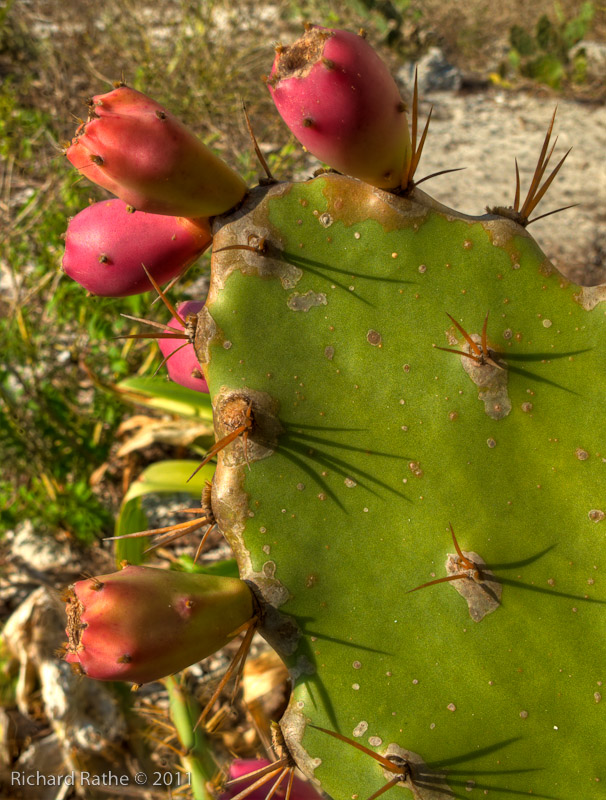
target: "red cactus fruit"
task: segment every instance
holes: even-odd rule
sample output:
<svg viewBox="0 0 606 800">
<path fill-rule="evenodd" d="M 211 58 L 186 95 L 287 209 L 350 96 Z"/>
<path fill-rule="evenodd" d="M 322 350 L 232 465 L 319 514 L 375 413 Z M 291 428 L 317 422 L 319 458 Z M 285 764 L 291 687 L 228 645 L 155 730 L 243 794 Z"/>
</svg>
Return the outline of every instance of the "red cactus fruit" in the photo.
<svg viewBox="0 0 606 800">
<path fill-rule="evenodd" d="M 298 140 L 313 154 L 337 170 L 378 187 L 389 189 L 398 187 L 407 171 L 411 155 L 411 144 L 404 104 L 390 72 L 378 55 L 362 36 L 343 31 L 313 27 L 291 46 L 279 48 L 267 84 L 278 111 Z"/>
<path fill-rule="evenodd" d="M 202 372 L 201 366 L 196 356 L 193 343 L 188 342 L 184 344 L 177 339 L 166 339 L 158 338 L 158 344 L 165 359 L 168 373 L 171 380 L 183 386 L 202 392 L 209 393 L 209 388 Z M 197 314 L 204 306 L 204 302 L 194 301 L 188 301 L 179 305 L 177 309 L 181 319 L 185 320 L 188 315 Z M 172 330 L 183 331 L 183 327 L 178 318 L 174 317 L 168 322 L 167 333 Z"/>
<path fill-rule="evenodd" d="M 235 759 L 230 766 L 228 780 L 235 780 L 268 766 L 270 762 L 265 759 Z M 310 783 L 295 776 L 293 782 L 290 796 L 291 800 L 320 800 L 320 795 Z M 242 780 L 220 795 L 220 800 L 230 800 L 255 782 L 255 778 L 251 777 L 248 781 Z M 265 800 L 268 794 L 268 789 L 276 779 L 272 779 L 249 794 L 245 800 Z M 288 781 L 284 780 L 274 796 L 282 799 L 285 795 Z"/>
<path fill-rule="evenodd" d="M 178 119 L 144 94 L 124 86 L 120 86 L 112 91 L 92 98 L 88 120 L 80 125 L 71 144 L 65 151 L 69 160 L 84 176 L 113 193 L 138 210 L 155 213 L 191 217 L 206 217 L 220 214 L 234 207 L 245 195 L 247 188 L 243 180 L 207 147 Z"/>
<path fill-rule="evenodd" d="M 184 271 L 209 245 L 212 239 L 207 220 L 200 218 L 195 221 L 180 217 L 144 213 L 140 211 L 132 213 L 122 200 L 114 199 L 97 203 L 86 208 L 70 220 L 66 234 L 63 270 L 72 278 L 96 295 L 118 297 L 142 293 L 153 288 L 142 267 L 142 262 L 157 283 L 162 284 Z"/>
<path fill-rule="evenodd" d="M 67 599 L 68 641 L 65 659 L 90 677 L 102 680 L 125 680 L 139 684 L 164 677 L 204 658 L 223 647 L 237 630 L 253 616 L 252 594 L 246 583 L 237 579 L 199 574 L 189 574 L 142 566 L 126 566 L 122 571 L 77 582 L 71 588 Z"/>
</svg>

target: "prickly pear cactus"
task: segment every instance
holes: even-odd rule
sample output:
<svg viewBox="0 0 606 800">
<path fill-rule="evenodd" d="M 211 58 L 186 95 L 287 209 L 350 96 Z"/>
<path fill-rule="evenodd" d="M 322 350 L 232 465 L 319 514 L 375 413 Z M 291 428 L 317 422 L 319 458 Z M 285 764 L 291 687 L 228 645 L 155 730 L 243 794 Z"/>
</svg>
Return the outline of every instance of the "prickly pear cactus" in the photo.
<svg viewBox="0 0 606 800">
<path fill-rule="evenodd" d="M 604 705 L 600 703 L 606 658 L 603 632 L 606 596 L 601 589 L 606 447 L 604 418 L 604 290 L 572 286 L 557 272 L 521 224 L 496 214 L 472 218 L 443 207 L 419 190 L 400 198 L 344 176 L 327 174 L 301 184 L 285 183 L 253 190 L 240 210 L 214 222 L 214 250 L 264 241 L 262 249 L 226 249 L 213 255 L 211 292 L 198 324 L 197 354 L 206 367 L 219 437 L 228 432 L 231 409 L 252 402 L 255 426 L 247 442 L 234 442 L 219 455 L 213 490 L 213 509 L 239 560 L 242 576 L 252 582 L 273 612 L 265 617 L 268 637 L 290 666 L 296 686 L 282 729 L 296 760 L 333 798 L 368 798 L 392 779 L 420 799 L 475 796 L 601 797 L 605 778 Z M 381 754 L 400 756 L 408 766 L 395 775 L 365 753 L 313 726 L 336 732 Z"/>
<path fill-rule="evenodd" d="M 296 764 L 335 800 L 367 800 L 388 791 L 421 800 L 487 795 L 498 800 L 519 796 L 591 800 L 603 797 L 606 768 L 603 690 L 606 669 L 604 568 L 606 425 L 604 421 L 606 288 L 573 286 L 555 269 L 526 230 L 529 218 L 562 164 L 547 178 L 549 133 L 525 202 L 516 186 L 514 205 L 473 218 L 444 207 L 416 187 L 414 179 L 426 133 L 417 145 L 416 90 L 410 139 L 401 101 L 375 59 L 355 37 L 315 29 L 290 49 L 281 48 L 268 83 L 281 114 L 306 143 L 349 175 L 328 172 L 301 183 L 268 181 L 246 192 L 232 175 L 227 181 L 232 208 L 200 206 L 211 218 L 213 254 L 210 293 L 196 323 L 171 336 L 193 343 L 213 401 L 218 460 L 206 522 L 216 521 L 237 554 L 240 572 L 258 597 L 254 621 L 292 669 L 293 696 L 277 739 L 278 769 Z M 363 114 L 376 86 L 391 103 L 374 128 Z M 159 106 L 148 123 L 161 144 L 168 120 L 184 141 L 191 141 Z M 88 156 L 110 174 L 113 150 Z M 187 202 L 170 183 L 180 202 L 169 213 L 186 214 Z M 166 212 L 153 183 L 152 210 Z M 390 158 L 372 161 L 382 139 Z M 140 190 L 138 173 L 122 199 Z M 199 146 L 187 144 L 186 167 Z M 147 100 L 128 100 L 147 112 Z M 102 113 L 89 123 L 101 131 Z M 386 136 L 397 119 L 399 136 Z"/>
</svg>

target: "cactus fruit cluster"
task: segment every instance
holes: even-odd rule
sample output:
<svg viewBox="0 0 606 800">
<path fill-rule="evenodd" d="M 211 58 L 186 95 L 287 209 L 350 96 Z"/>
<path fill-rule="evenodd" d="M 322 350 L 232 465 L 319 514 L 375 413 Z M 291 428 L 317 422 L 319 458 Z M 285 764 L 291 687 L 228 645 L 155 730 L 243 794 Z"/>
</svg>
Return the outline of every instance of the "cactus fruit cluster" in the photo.
<svg viewBox="0 0 606 800">
<path fill-rule="evenodd" d="M 527 231 L 527 224 L 564 160 L 549 171 L 551 126 L 525 199 L 517 177 L 512 207 L 497 206 L 477 218 L 447 208 L 416 187 L 415 176 L 427 130 L 419 138 L 416 91 L 410 117 L 386 68 L 361 36 L 311 27 L 293 46 L 279 47 L 267 85 L 284 120 L 301 142 L 330 168 L 301 183 L 266 179 L 250 189 L 159 105 L 123 86 L 93 99 L 89 121 L 81 126 L 67 155 L 77 168 L 136 209 L 124 219 L 124 229 L 146 213 L 188 217 L 212 236 L 211 284 L 206 302 L 180 335 L 194 349 L 212 398 L 217 446 L 208 522 L 216 523 L 237 556 L 243 589 L 216 607 L 223 629 L 218 637 L 205 610 L 199 622 L 164 633 L 164 578 L 156 569 L 131 567 L 98 581 L 124 598 L 102 604 L 90 580 L 74 590 L 87 629 L 70 637 L 70 654 L 87 672 L 86 649 L 108 650 L 106 628 L 122 615 L 130 618 L 112 658 L 142 642 L 137 670 L 112 673 L 134 681 L 157 678 L 158 666 L 144 648 L 167 635 L 165 671 L 174 671 L 209 651 L 250 618 L 289 666 L 294 690 L 283 720 L 275 778 L 294 765 L 334 800 L 373 798 L 383 793 L 421 800 L 470 797 L 598 800 L 606 783 L 606 664 L 604 567 L 606 440 L 603 400 L 606 388 L 606 286 L 580 287 L 563 278 Z M 132 583 L 136 570 L 144 570 L 147 611 L 159 620 L 144 622 Z M 152 234 L 139 260 L 153 262 Z M 124 258 L 135 264 L 127 235 Z M 193 254 L 184 247 L 183 269 Z"/>
</svg>

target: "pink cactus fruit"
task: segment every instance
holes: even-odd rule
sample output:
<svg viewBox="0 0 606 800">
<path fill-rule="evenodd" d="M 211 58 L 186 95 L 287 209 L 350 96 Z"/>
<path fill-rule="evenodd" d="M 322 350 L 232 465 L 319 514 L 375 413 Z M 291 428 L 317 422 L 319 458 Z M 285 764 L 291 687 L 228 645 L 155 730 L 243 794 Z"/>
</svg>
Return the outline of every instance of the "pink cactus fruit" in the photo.
<svg viewBox="0 0 606 800">
<path fill-rule="evenodd" d="M 211 235 L 207 220 L 201 218 L 194 220 L 179 217 L 128 211 L 128 207 L 122 200 L 114 199 L 96 203 L 86 208 L 70 220 L 66 233 L 63 269 L 68 275 L 94 294 L 109 297 L 119 297 L 137 294 L 154 289 L 142 267 L 143 263 L 157 283 L 162 284 L 183 272 L 211 243 Z"/>
<path fill-rule="evenodd" d="M 234 780 L 267 766 L 271 763 L 265 759 L 236 759 L 230 766 L 228 780 Z M 321 795 L 317 792 L 311 784 L 295 776 L 291 792 L 291 800 L 320 800 Z M 220 795 L 220 800 L 230 800 L 253 783 L 256 779 L 252 778 L 248 781 L 239 782 Z M 252 792 L 247 796 L 247 800 L 265 800 L 274 780 L 270 781 Z M 281 784 L 274 797 L 279 798 L 284 798 L 288 781 L 287 777 Z"/>
<path fill-rule="evenodd" d="M 68 638 L 65 660 L 76 665 L 75 669 L 98 680 L 123 680 L 140 684 L 164 677 L 204 658 L 220 649 L 228 643 L 234 632 L 253 616 L 252 595 L 246 583 L 237 579 L 207 575 L 184 573 L 142 566 L 126 566 L 122 571 L 77 582 L 70 589 L 67 598 Z"/>
<path fill-rule="evenodd" d="M 136 209 L 147 212 L 189 217 L 206 217 L 220 214 L 234 207 L 244 196 L 247 190 L 245 182 L 174 116 L 144 94 L 124 86 L 118 86 L 113 91 L 93 97 L 90 102 L 88 120 L 80 125 L 65 152 L 70 161 L 83 175 L 111 192 Z"/>
<path fill-rule="evenodd" d="M 176 339 L 166 339 L 158 338 L 158 344 L 165 359 L 168 373 L 171 380 L 183 386 L 202 392 L 208 393 L 209 389 L 198 360 L 195 353 L 193 343 L 189 341 L 185 343 Z M 177 310 L 182 320 L 186 320 L 187 315 L 196 315 L 203 307 L 205 303 L 197 301 L 188 301 L 179 305 Z M 180 321 L 174 316 L 169 322 L 166 332 L 176 331 L 183 332 L 184 328 Z"/>
<path fill-rule="evenodd" d="M 293 134 L 312 154 L 339 171 L 381 188 L 389 189 L 398 188 L 407 172 L 411 156 L 411 144 L 404 104 L 397 87 L 387 67 L 363 36 L 344 31 L 312 27 L 292 45 L 279 48 L 267 84 L 278 111 Z"/>
</svg>

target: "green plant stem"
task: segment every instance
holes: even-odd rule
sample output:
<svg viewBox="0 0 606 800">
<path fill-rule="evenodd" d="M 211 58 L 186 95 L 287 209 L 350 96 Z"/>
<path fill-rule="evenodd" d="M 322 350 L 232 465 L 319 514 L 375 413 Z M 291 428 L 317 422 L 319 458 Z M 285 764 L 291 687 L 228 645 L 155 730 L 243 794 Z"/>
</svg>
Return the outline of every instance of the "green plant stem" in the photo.
<svg viewBox="0 0 606 800">
<path fill-rule="evenodd" d="M 183 687 L 174 676 L 169 676 L 163 680 L 169 694 L 170 712 L 172 721 L 175 726 L 179 740 L 184 752 L 181 758 L 182 766 L 189 776 L 192 793 L 194 800 L 214 800 L 207 787 L 218 770 L 212 756 L 205 735 L 199 728 L 194 730 L 195 722 L 199 715 L 200 711 L 196 702 L 188 696 Z"/>
</svg>

